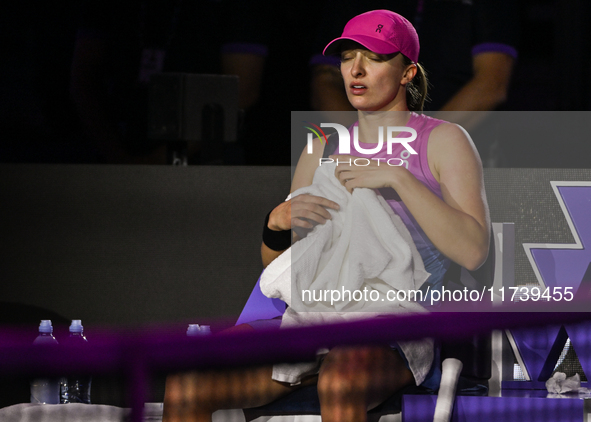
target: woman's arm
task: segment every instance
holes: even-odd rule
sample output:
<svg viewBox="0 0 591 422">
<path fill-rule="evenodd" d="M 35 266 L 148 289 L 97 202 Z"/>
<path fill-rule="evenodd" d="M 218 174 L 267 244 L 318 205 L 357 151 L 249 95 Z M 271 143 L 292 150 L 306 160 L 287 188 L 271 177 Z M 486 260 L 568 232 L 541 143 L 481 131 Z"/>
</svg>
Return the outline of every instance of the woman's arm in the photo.
<svg viewBox="0 0 591 422">
<path fill-rule="evenodd" d="M 470 270 L 474 270 L 481 266 L 488 254 L 490 230 L 490 220 L 484 187 L 481 162 L 473 144 L 468 135 L 462 128 L 453 124 L 442 124 L 433 130 L 430 136 L 428 150 L 429 165 L 434 176 L 441 185 L 443 200 L 433 193 L 404 167 L 397 167 L 373 164 L 366 167 L 339 165 L 337 169 L 337 176 L 350 192 L 356 187 L 377 188 L 390 187 L 394 189 L 436 248 L 453 261 Z"/>
<path fill-rule="evenodd" d="M 459 126 L 452 124 L 443 124 L 434 129 L 429 142 L 428 155 L 431 171 L 440 184 L 443 197 L 443 202 L 408 172 L 402 177 L 394 182 L 395 188 L 421 227 L 436 247 L 446 256 L 469 270 L 475 270 L 483 264 L 488 254 L 490 230 L 490 219 L 484 187 L 482 167 L 478 154 L 468 134 Z M 422 193 L 424 188 L 431 196 Z M 418 190 L 413 196 L 413 188 Z M 414 182 L 408 180 L 410 175 Z"/>
<path fill-rule="evenodd" d="M 310 229 L 319 224 L 323 224 L 332 217 L 326 208 L 338 209 L 338 204 L 325 198 L 307 194 L 299 195 L 284 202 L 275 207 L 269 217 L 267 227 L 273 231 L 288 230 L 295 228 Z M 290 193 L 312 184 L 314 173 L 324 152 L 324 145 L 316 137 L 313 144 L 313 154 L 308 154 L 306 149 L 302 152 L 295 171 Z M 271 249 L 263 242 L 261 246 L 261 254 L 264 268 L 268 265 L 285 250 L 277 251 Z"/>
</svg>

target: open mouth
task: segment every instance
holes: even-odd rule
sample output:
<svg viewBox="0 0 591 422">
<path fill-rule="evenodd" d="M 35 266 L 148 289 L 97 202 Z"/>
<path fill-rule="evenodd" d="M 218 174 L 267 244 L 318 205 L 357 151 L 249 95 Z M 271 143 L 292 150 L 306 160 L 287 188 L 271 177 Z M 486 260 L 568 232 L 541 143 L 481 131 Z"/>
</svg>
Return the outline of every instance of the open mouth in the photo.
<svg viewBox="0 0 591 422">
<path fill-rule="evenodd" d="M 350 89 L 352 93 L 352 94 L 357 95 L 364 93 L 367 89 L 367 87 L 366 86 L 362 84 L 353 83 L 350 85 Z"/>
</svg>

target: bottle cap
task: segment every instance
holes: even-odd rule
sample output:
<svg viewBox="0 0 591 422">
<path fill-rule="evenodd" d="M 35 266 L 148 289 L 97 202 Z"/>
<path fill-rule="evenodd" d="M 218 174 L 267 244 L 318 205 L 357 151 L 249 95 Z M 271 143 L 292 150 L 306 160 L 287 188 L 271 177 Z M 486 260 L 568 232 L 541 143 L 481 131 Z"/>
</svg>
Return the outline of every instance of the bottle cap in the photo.
<svg viewBox="0 0 591 422">
<path fill-rule="evenodd" d="M 41 320 L 41 322 L 39 326 L 39 332 L 42 333 L 52 333 L 53 331 L 52 323 L 51 320 Z"/>
<path fill-rule="evenodd" d="M 211 334 L 211 327 L 208 325 L 202 325 L 200 330 L 202 335 L 206 335 Z"/>
<path fill-rule="evenodd" d="M 72 333 L 82 333 L 83 329 L 83 327 L 81 324 L 81 320 L 72 320 L 71 324 L 69 328 L 69 332 Z"/>
<path fill-rule="evenodd" d="M 201 334 L 201 328 L 199 324 L 189 324 L 187 330 L 187 336 L 197 336 Z"/>
</svg>

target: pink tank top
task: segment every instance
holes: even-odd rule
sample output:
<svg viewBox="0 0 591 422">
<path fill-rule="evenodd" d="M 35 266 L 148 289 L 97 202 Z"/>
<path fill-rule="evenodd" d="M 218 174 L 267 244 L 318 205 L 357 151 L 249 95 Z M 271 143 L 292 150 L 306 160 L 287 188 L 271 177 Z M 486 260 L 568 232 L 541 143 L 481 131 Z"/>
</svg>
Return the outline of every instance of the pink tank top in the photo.
<svg viewBox="0 0 591 422">
<path fill-rule="evenodd" d="M 385 141 L 386 137 L 384 133 L 384 145 L 380 151 L 370 154 L 362 154 L 356 151 L 353 142 L 353 128 L 358 125 L 357 121 L 350 129 L 350 147 L 351 155 L 369 158 L 383 158 L 379 165 L 387 165 L 385 161 L 392 158 L 399 158 L 390 162 L 394 164 L 399 164 L 401 159 L 403 165 L 421 182 L 432 192 L 440 198 L 442 198 L 441 188 L 438 182 L 430 171 L 427 154 L 429 137 L 433 129 L 439 125 L 447 122 L 416 113 L 411 113 L 410 118 L 406 126 L 415 129 L 417 133 L 417 138 L 409 144 L 418 154 L 411 154 L 402 143 L 393 143 L 392 154 L 388 154 Z M 426 270 L 432 274 L 429 280 L 430 284 L 438 284 L 451 262 L 439 252 L 428 238 L 398 195 L 392 188 L 378 190 L 397 215 L 399 215 L 407 227 L 424 262 Z M 359 146 L 364 149 L 376 148 L 376 144 L 360 142 Z M 407 132 L 402 132 L 398 137 L 407 137 L 411 135 Z"/>
</svg>

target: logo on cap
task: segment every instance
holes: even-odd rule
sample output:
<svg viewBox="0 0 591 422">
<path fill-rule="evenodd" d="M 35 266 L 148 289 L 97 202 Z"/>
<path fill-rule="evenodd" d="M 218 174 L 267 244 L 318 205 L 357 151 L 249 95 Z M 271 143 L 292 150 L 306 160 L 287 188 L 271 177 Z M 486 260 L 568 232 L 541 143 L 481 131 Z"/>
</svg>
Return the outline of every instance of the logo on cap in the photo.
<svg viewBox="0 0 591 422">
<path fill-rule="evenodd" d="M 375 32 L 377 32 L 381 33 L 381 31 L 384 25 L 380 24 L 379 23 Z"/>
</svg>

